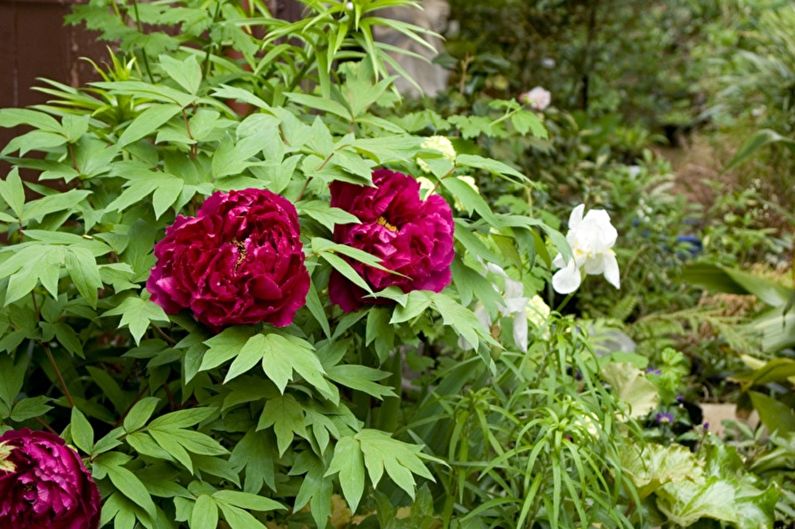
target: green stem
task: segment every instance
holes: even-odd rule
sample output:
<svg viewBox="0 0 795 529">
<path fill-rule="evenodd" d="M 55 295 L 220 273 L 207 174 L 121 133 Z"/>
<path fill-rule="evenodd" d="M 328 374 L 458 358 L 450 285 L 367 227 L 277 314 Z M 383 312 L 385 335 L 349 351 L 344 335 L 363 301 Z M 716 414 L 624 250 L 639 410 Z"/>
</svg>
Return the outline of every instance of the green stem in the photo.
<svg viewBox="0 0 795 529">
<path fill-rule="evenodd" d="M 41 344 L 44 349 L 50 363 L 55 372 L 59 384 L 71 408 L 75 407 L 74 400 L 70 392 L 60 369 L 50 349 L 45 343 Z"/>
<path fill-rule="evenodd" d="M 402 385 L 402 359 L 400 351 L 396 350 L 386 366 L 386 370 L 391 372 L 390 382 L 395 391 L 396 397 L 389 397 L 384 399 L 384 402 L 379 411 L 378 420 L 378 425 L 380 429 L 390 433 L 396 431 L 398 424 L 398 417 L 401 403 Z"/>
<path fill-rule="evenodd" d="M 203 76 L 205 79 L 208 77 L 210 64 L 211 51 L 215 46 L 215 42 L 211 40 L 208 46 L 204 61 L 202 68 Z M 211 27 L 215 25 L 220 17 L 220 13 L 223 2 L 223 0 L 219 0 L 216 5 L 216 9 L 213 17 Z"/>
<path fill-rule="evenodd" d="M 556 309 L 556 311 L 560 313 L 574 296 L 575 292 L 572 292 L 567 295 L 561 303 Z"/>
<path fill-rule="evenodd" d="M 141 52 L 143 62 L 145 70 L 149 79 L 150 83 L 154 83 L 154 79 L 151 70 L 146 52 L 144 48 L 141 48 L 140 52 Z M 134 10 L 136 26 L 139 33 L 144 34 L 142 23 L 141 24 L 139 10 L 137 0 L 132 0 Z"/>
</svg>

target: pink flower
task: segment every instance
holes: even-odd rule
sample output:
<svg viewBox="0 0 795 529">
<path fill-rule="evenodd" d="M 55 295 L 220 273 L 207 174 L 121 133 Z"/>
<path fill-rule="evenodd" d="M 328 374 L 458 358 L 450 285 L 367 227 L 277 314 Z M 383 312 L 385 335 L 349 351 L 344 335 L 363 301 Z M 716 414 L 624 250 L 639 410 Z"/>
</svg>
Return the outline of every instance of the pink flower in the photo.
<svg viewBox="0 0 795 529">
<path fill-rule="evenodd" d="M 260 189 L 247 189 L 226 193 L 217 192 L 207 199 L 194 217 L 179 216 L 166 231 L 166 237 L 155 245 L 156 264 L 147 283 L 152 299 L 170 314 L 188 308 L 197 320 L 216 330 L 231 325 L 267 322 L 279 327 L 291 324 L 297 310 L 304 305 L 309 286 L 309 275 L 305 266 L 296 209 L 289 201 L 269 191 Z"/>
<path fill-rule="evenodd" d="M 53 434 L 22 429 L 7 432 L 0 437 L 0 527 L 12 529 L 97 529 L 100 517 L 100 496 L 91 476 L 76 452 L 65 444 L 61 438 Z"/>
<path fill-rule="evenodd" d="M 520 95 L 519 98 L 520 102 L 528 105 L 535 110 L 542 111 L 546 109 L 551 103 L 551 93 L 545 89 L 537 86 L 531 90 Z"/>
<path fill-rule="evenodd" d="M 373 171 L 373 188 L 339 182 L 331 183 L 331 205 L 345 210 L 360 218 L 361 224 L 338 225 L 335 229 L 334 240 L 368 252 L 380 258 L 384 267 L 399 274 L 393 274 L 351 260 L 351 265 L 376 292 L 395 285 L 405 292 L 416 290 L 429 290 L 440 293 L 451 281 L 451 264 L 454 257 L 454 226 L 450 207 L 440 195 L 431 195 L 425 201 L 420 198 L 420 185 L 413 177 L 384 169 Z M 329 279 L 329 298 L 348 313 L 364 305 L 384 302 L 365 297 L 367 293 L 335 271 Z"/>
</svg>

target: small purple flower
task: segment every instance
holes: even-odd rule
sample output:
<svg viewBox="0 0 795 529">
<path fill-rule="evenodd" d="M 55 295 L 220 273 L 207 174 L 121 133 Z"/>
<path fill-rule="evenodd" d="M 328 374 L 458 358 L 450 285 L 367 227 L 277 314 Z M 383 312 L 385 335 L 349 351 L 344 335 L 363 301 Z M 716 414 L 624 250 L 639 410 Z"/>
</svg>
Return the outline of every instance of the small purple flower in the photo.
<svg viewBox="0 0 795 529">
<path fill-rule="evenodd" d="M 646 369 L 646 373 L 648 374 L 655 375 L 660 375 L 662 374 L 661 370 L 658 369 L 653 367 L 649 367 Z"/>
<path fill-rule="evenodd" d="M 661 412 L 656 414 L 655 421 L 659 424 L 670 424 L 674 422 L 674 417 L 671 413 L 667 412 Z"/>
<path fill-rule="evenodd" d="M 702 426 L 705 431 L 708 431 L 710 427 L 710 423 L 705 421 Z"/>
<path fill-rule="evenodd" d="M 675 399 L 677 403 L 682 404 L 685 402 L 685 399 L 683 395 L 680 394 L 676 396 Z"/>
</svg>

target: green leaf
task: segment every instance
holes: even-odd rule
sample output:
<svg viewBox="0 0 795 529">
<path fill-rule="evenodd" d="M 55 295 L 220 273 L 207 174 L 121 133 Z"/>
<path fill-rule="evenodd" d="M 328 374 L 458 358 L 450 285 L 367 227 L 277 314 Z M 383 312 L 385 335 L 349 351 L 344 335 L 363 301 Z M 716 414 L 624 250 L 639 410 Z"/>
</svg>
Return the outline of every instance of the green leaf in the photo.
<svg viewBox="0 0 795 529">
<path fill-rule="evenodd" d="M 57 322 L 57 323 L 50 325 L 59 343 L 64 346 L 69 353 L 83 358 L 85 357 L 82 344 L 80 337 L 71 326 L 63 322 Z"/>
<path fill-rule="evenodd" d="M 121 315 L 119 327 L 127 326 L 136 343 L 139 344 L 141 338 L 152 322 L 156 321 L 168 323 L 169 319 L 161 307 L 151 301 L 140 298 L 136 296 L 131 296 L 126 298 L 116 307 L 102 314 L 103 317 L 110 316 Z"/>
<path fill-rule="evenodd" d="M 618 397 L 630 407 L 630 417 L 637 418 L 645 416 L 659 405 L 659 395 L 656 384 L 647 379 L 642 371 L 628 363 L 611 362 L 602 367 L 602 376 L 612 387 Z"/>
<path fill-rule="evenodd" d="M 25 379 L 25 375 L 29 361 L 28 355 L 19 355 L 15 362 L 13 355 L 5 355 L 0 355 L 0 400 L 8 406 L 11 406 L 22 389 Z"/>
<path fill-rule="evenodd" d="M 33 418 L 41 417 L 53 408 L 47 404 L 51 400 L 45 396 L 37 396 L 39 397 L 25 398 L 20 400 L 12 407 L 10 415 L 11 420 L 18 422 L 23 422 Z"/>
<path fill-rule="evenodd" d="M 152 518 L 156 518 L 156 509 L 150 495 L 142 481 L 133 473 L 122 466 L 114 465 L 108 465 L 104 467 L 114 487 L 126 497 L 142 508 Z"/>
<path fill-rule="evenodd" d="M 217 150 L 214 152 L 212 162 L 212 173 L 215 178 L 220 178 L 231 175 L 239 175 L 248 167 L 256 163 L 250 159 L 263 150 L 263 140 L 258 134 L 241 138 L 237 143 L 233 143 L 230 137 L 222 141 Z"/>
<path fill-rule="evenodd" d="M 65 257 L 65 266 L 78 291 L 92 307 L 96 307 L 98 295 L 97 290 L 102 287 L 102 283 L 98 267 L 95 259 L 92 253 L 88 249 L 72 246 L 67 251 Z"/>
<path fill-rule="evenodd" d="M 251 337 L 254 333 L 254 329 L 248 327 L 236 326 L 225 329 L 220 333 L 204 342 L 209 347 L 202 360 L 200 371 L 204 371 L 212 369 L 219 366 L 235 357 Z"/>
<path fill-rule="evenodd" d="M 227 504 L 221 503 L 219 506 L 224 516 L 224 518 L 232 529 L 268 529 L 249 513 L 237 507 Z"/>
<path fill-rule="evenodd" d="M 192 460 L 186 449 L 181 444 L 176 436 L 169 430 L 150 429 L 148 432 L 157 444 L 163 450 L 181 464 L 192 474 L 194 473 Z"/>
<path fill-rule="evenodd" d="M 795 379 L 795 360 L 787 358 L 776 358 L 767 362 L 762 366 L 749 373 L 745 374 L 734 375 L 733 379 L 742 383 L 744 391 L 755 385 L 763 385 L 772 382 L 781 382 Z"/>
<path fill-rule="evenodd" d="M 511 115 L 511 121 L 516 131 L 523 135 L 527 134 L 527 132 L 532 132 L 533 136 L 544 139 L 548 138 L 548 133 L 541 119 L 536 113 L 524 110 L 520 110 Z"/>
<path fill-rule="evenodd" d="M 753 391 L 749 393 L 753 406 L 759 414 L 760 419 L 771 434 L 776 433 L 784 435 L 795 431 L 795 412 L 787 405 L 766 395 Z"/>
<path fill-rule="evenodd" d="M 212 407 L 195 407 L 169 413 L 155 419 L 150 423 L 149 428 L 164 429 L 182 429 L 194 426 L 208 419 L 217 413 L 217 409 Z"/>
<path fill-rule="evenodd" d="M 348 109 L 340 103 L 333 100 L 317 96 L 299 93 L 286 93 L 285 95 L 294 102 L 306 107 L 330 113 L 338 116 L 348 121 L 352 121 L 353 117 Z"/>
<path fill-rule="evenodd" d="M 431 305 L 432 301 L 431 291 L 416 290 L 409 293 L 405 305 L 396 307 L 389 322 L 391 324 L 399 324 L 413 319 L 421 314 Z"/>
<path fill-rule="evenodd" d="M 753 294 L 770 306 L 777 307 L 785 306 L 795 295 L 795 289 L 788 288 L 781 284 L 766 278 L 731 268 L 709 263 L 695 263 L 685 267 L 682 273 L 682 278 L 686 281 L 701 286 L 714 292 L 719 292 L 744 295 Z"/>
<path fill-rule="evenodd" d="M 62 127 L 53 117 L 45 113 L 30 109 L 18 108 L 4 108 L 0 110 L 0 127 L 9 128 L 25 125 L 52 132 L 58 133 L 62 132 Z"/>
<path fill-rule="evenodd" d="M 157 219 L 176 202 L 183 190 L 184 184 L 182 180 L 178 178 L 169 178 L 160 180 L 152 196 L 152 203 L 155 215 Z"/>
<path fill-rule="evenodd" d="M 410 497 L 414 499 L 415 484 L 412 474 L 420 476 L 433 481 L 432 475 L 420 458 L 421 448 L 392 438 L 384 432 L 371 429 L 365 429 L 355 435 L 360 444 L 366 467 L 372 483 L 376 486 L 380 480 L 385 470 L 394 483 L 406 492 Z"/>
<path fill-rule="evenodd" d="M 744 163 L 761 148 L 771 144 L 780 143 L 792 150 L 795 151 L 795 139 L 785 137 L 774 131 L 769 129 L 763 129 L 758 131 L 743 144 L 732 159 L 726 166 L 725 171 L 729 171 Z"/>
<path fill-rule="evenodd" d="M 171 104 L 153 104 L 134 119 L 118 139 L 117 144 L 120 148 L 132 143 L 152 133 L 176 115 L 182 110 L 179 105 Z"/>
<path fill-rule="evenodd" d="M 328 369 L 328 375 L 330 379 L 342 385 L 368 394 L 380 400 L 386 397 L 396 397 L 393 388 L 376 383 L 390 376 L 389 372 L 383 371 L 360 365 L 337 365 Z"/>
<path fill-rule="evenodd" d="M 735 488 L 729 483 L 716 477 L 711 477 L 705 482 L 696 482 L 685 480 L 666 484 L 658 494 L 657 506 L 667 517 L 669 521 L 681 527 L 689 527 L 701 518 L 710 518 L 735 524 L 737 520 L 737 513 L 735 509 Z"/>
<path fill-rule="evenodd" d="M 442 185 L 452 193 L 455 198 L 457 198 L 468 212 L 475 211 L 485 220 L 493 225 L 497 223 L 496 217 L 483 197 L 463 181 L 457 178 L 446 178 L 441 180 Z"/>
<path fill-rule="evenodd" d="M 301 406 L 292 395 L 287 394 L 267 401 L 257 425 L 257 431 L 273 426 L 277 441 L 279 456 L 283 455 L 290 446 L 295 434 L 308 438 L 304 422 L 304 412 Z"/>
<path fill-rule="evenodd" d="M 355 216 L 339 208 L 330 207 L 327 203 L 315 200 L 316 201 L 300 202 L 296 205 L 299 213 L 309 216 L 327 228 L 332 232 L 337 224 L 343 224 L 360 223 L 359 219 Z"/>
<path fill-rule="evenodd" d="M 201 494 L 197 499 L 193 507 L 189 524 L 191 529 L 217 529 L 219 513 L 217 505 L 213 498 L 205 494 Z"/>
<path fill-rule="evenodd" d="M 67 210 L 71 210 L 92 193 L 90 191 L 73 189 L 69 191 L 46 196 L 36 200 L 26 203 L 23 208 L 22 217 L 27 221 L 33 220 L 39 222 L 47 215 L 53 213 Z"/>
<path fill-rule="evenodd" d="M 459 154 L 456 159 L 457 165 L 480 169 L 500 175 L 512 176 L 523 181 L 527 179 L 522 173 L 502 162 L 475 155 L 463 154 Z"/>
<path fill-rule="evenodd" d="M 339 440 L 334 449 L 334 455 L 329 466 L 326 476 L 337 474 L 345 498 L 352 511 L 355 513 L 364 491 L 365 479 L 365 472 L 362 453 L 359 443 L 352 435 Z"/>
<path fill-rule="evenodd" d="M 6 203 L 12 210 L 16 214 L 18 219 L 22 219 L 22 213 L 25 200 L 25 193 L 23 185 L 18 172 L 18 168 L 14 167 L 8 174 L 6 178 L 0 182 L 0 195 Z"/>
<path fill-rule="evenodd" d="M 42 261 L 44 256 L 40 255 L 30 261 L 28 265 L 17 272 L 10 276 L 7 287 L 5 298 L 5 305 L 7 306 L 25 296 L 33 290 L 38 282 L 38 272 L 35 266 Z"/>
<path fill-rule="evenodd" d="M 623 470 L 627 473 L 638 489 L 638 493 L 642 499 L 650 495 L 667 483 L 686 479 L 697 480 L 702 476 L 704 471 L 694 456 L 687 448 L 680 445 L 663 446 L 655 444 L 649 444 L 642 447 L 631 447 L 621 453 Z"/>
<path fill-rule="evenodd" d="M 229 490 L 222 490 L 213 494 L 214 499 L 221 503 L 238 507 L 248 510 L 263 512 L 285 509 L 282 504 L 271 499 L 249 493 Z"/>
<path fill-rule="evenodd" d="M 129 411 L 125 417 L 123 423 L 124 430 L 129 433 L 134 432 L 142 428 L 151 417 L 161 399 L 154 397 L 145 397 L 136 403 Z"/>
<path fill-rule="evenodd" d="M 350 281 L 358 286 L 367 292 L 372 294 L 372 290 L 369 285 L 356 271 L 347 261 L 332 253 L 326 252 L 322 252 L 319 256 L 323 259 L 338 272 Z"/>
<path fill-rule="evenodd" d="M 240 350 L 232 364 L 224 380 L 224 385 L 236 377 L 248 371 L 258 363 L 262 361 L 268 342 L 266 335 L 258 334 L 251 337 Z"/>
<path fill-rule="evenodd" d="M 65 114 L 62 119 L 62 124 L 63 132 L 69 143 L 76 143 L 87 133 L 89 126 L 91 116 L 87 115 L 75 116 L 76 115 Z"/>
<path fill-rule="evenodd" d="M 314 282 L 310 282 L 310 286 L 306 300 L 306 305 L 310 312 L 319 324 L 321 327 L 326 337 L 331 337 L 331 331 L 328 319 L 323 305 L 317 292 Z"/>
<path fill-rule="evenodd" d="M 227 85 L 220 85 L 220 87 L 214 89 L 213 96 L 218 98 L 235 100 L 250 104 L 261 109 L 269 109 L 270 107 L 267 103 L 247 90 Z"/>
<path fill-rule="evenodd" d="M 482 325 L 472 311 L 443 294 L 433 294 L 433 305 L 442 317 L 444 324 L 450 326 L 468 342 L 474 349 L 478 349 L 480 338 L 488 340 L 488 336 L 484 330 Z"/>
<path fill-rule="evenodd" d="M 72 438 L 77 447 L 87 454 L 91 454 L 94 443 L 94 432 L 92 426 L 81 411 L 77 407 L 73 407 L 71 415 L 70 429 Z"/>
<path fill-rule="evenodd" d="M 161 66 L 169 76 L 188 92 L 194 95 L 198 92 L 202 78 L 201 68 L 197 60 L 195 55 L 190 55 L 181 61 L 164 54 L 159 57 Z"/>
<path fill-rule="evenodd" d="M 262 359 L 262 366 L 266 374 L 276 385 L 283 394 L 287 384 L 292 377 L 293 370 L 324 395 L 331 398 L 335 395 L 325 378 L 326 374 L 311 344 L 299 338 L 291 336 L 283 336 L 276 334 L 268 334 L 262 343 L 264 348 Z"/>
<path fill-rule="evenodd" d="M 776 353 L 787 347 L 795 346 L 795 310 L 788 310 L 784 307 L 768 311 L 755 318 L 751 323 L 751 330 L 762 334 L 762 347 L 765 352 L 772 353 Z"/>
<path fill-rule="evenodd" d="M 34 130 L 34 131 L 15 137 L 0 151 L 0 155 L 4 155 L 18 150 L 21 157 L 31 151 L 39 151 L 46 152 L 56 147 L 60 147 L 66 143 L 66 138 L 62 135 L 44 131 Z"/>
</svg>

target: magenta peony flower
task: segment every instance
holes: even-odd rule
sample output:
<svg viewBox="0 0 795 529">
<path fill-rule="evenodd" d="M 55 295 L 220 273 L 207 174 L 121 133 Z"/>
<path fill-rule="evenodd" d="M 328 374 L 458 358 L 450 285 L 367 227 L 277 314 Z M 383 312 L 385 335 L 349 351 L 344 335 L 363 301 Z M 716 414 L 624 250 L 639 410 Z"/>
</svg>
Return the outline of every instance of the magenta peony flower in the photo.
<svg viewBox="0 0 795 529">
<path fill-rule="evenodd" d="M 309 286 L 309 275 L 305 266 L 303 249 L 299 234 L 299 223 L 295 207 L 284 198 L 262 189 L 247 189 L 226 193 L 217 192 L 207 199 L 194 217 L 179 216 L 166 231 L 166 236 L 154 246 L 157 262 L 146 284 L 153 300 L 168 313 L 176 313 L 183 309 L 191 310 L 195 318 L 215 330 L 231 325 L 267 322 L 279 327 L 291 324 L 297 310 L 304 305 Z"/>
<path fill-rule="evenodd" d="M 100 517 L 100 495 L 89 472 L 76 452 L 65 444 L 61 438 L 53 434 L 22 429 L 8 432 L 0 436 L 0 528 L 19 529 L 97 529 Z"/>
<path fill-rule="evenodd" d="M 393 285 L 406 292 L 417 290 L 430 290 L 440 293 L 451 281 L 451 264 L 454 257 L 454 226 L 450 207 L 440 195 L 431 195 L 424 201 L 420 199 L 418 182 L 409 175 L 382 169 L 373 172 L 374 188 L 339 182 L 331 183 L 331 204 L 357 216 L 362 223 L 335 226 L 334 240 L 368 252 L 380 258 L 382 266 L 403 275 L 394 274 L 353 261 L 349 262 L 376 292 Z M 367 293 L 335 271 L 329 279 L 329 298 L 348 313 L 364 305 L 380 303 L 376 299 L 364 297 Z"/>
</svg>

